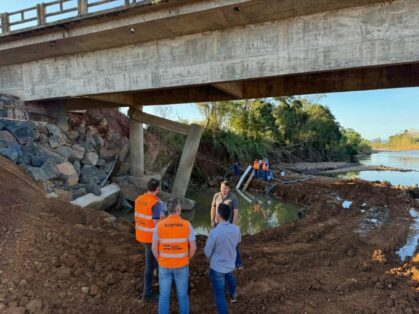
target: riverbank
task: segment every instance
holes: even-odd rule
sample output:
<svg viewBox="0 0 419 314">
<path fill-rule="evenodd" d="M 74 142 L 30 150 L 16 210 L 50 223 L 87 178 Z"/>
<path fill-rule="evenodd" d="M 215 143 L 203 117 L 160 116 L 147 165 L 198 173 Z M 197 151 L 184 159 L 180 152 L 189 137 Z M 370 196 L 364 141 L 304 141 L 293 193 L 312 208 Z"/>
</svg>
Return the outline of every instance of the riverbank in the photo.
<svg viewBox="0 0 419 314">
<path fill-rule="evenodd" d="M 255 235 L 242 237 L 241 250 L 244 269 L 235 272 L 238 286 L 238 303 L 229 305 L 231 313 L 419 313 L 419 254 L 403 263 L 396 253 L 406 240 L 412 220 L 408 210 L 414 206 L 412 195 L 408 190 L 394 188 L 384 184 L 376 184 L 355 180 L 346 182 L 328 178 L 314 177 L 304 181 L 289 182 L 304 176 L 283 177 L 288 184 L 277 182 L 271 193 L 279 199 L 297 204 L 305 209 L 300 220 Z M 144 252 L 142 246 L 135 241 L 133 225 L 99 211 L 79 208 L 57 200 L 45 199 L 41 190 L 30 177 L 8 160 L 0 158 L 0 187 L 3 192 L 0 198 L 1 232 L 0 313 L 120 313 L 157 312 L 157 305 L 140 302 L 139 297 L 143 284 Z M 208 262 L 203 253 L 206 237 L 198 236 L 198 253 L 190 263 L 190 297 L 191 313 L 215 313 L 215 307 L 208 277 Z M 250 190 L 263 191 L 267 183 L 262 180 L 253 180 Z"/>
<path fill-rule="evenodd" d="M 402 168 L 390 167 L 379 165 L 363 165 L 358 163 L 338 162 L 299 162 L 297 163 L 281 163 L 279 168 L 273 168 L 277 171 L 283 169 L 298 173 L 305 174 L 335 174 L 349 172 L 355 172 L 371 170 L 380 171 L 393 171 L 408 172 L 416 170 Z"/>
</svg>

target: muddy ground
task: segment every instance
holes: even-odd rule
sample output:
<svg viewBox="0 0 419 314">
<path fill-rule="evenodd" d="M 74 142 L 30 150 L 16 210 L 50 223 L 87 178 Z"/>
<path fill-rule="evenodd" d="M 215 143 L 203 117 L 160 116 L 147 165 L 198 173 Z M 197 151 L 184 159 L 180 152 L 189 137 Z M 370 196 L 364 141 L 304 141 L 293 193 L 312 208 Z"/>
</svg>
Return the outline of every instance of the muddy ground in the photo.
<svg viewBox="0 0 419 314">
<path fill-rule="evenodd" d="M 341 182 L 330 179 L 316 178 L 291 184 L 278 184 L 273 190 L 273 194 L 285 200 L 295 202 L 306 209 L 302 220 L 251 236 L 243 237 L 241 249 L 245 269 L 235 272 L 238 283 L 238 304 L 230 305 L 231 313 L 419 313 L 419 256 L 403 264 L 394 252 L 405 242 L 411 220 L 407 210 L 414 205 L 409 192 L 387 186 L 358 181 Z M 143 249 L 134 239 L 132 226 L 123 221 L 115 221 L 105 213 L 81 209 L 59 201 L 44 198 L 44 192 L 22 171 L 6 159 L 0 158 L 0 313 L 157 313 L 157 305 L 141 303 L 138 297 L 142 289 Z M 215 313 L 215 308 L 207 275 L 208 263 L 203 254 L 204 237 L 198 237 L 198 255 L 191 261 L 191 313 Z M 366 223 L 373 212 L 379 223 L 372 226 Z M 342 208 L 342 200 L 352 200 L 351 208 Z M 263 182 L 252 183 L 251 189 L 263 189 Z"/>
</svg>

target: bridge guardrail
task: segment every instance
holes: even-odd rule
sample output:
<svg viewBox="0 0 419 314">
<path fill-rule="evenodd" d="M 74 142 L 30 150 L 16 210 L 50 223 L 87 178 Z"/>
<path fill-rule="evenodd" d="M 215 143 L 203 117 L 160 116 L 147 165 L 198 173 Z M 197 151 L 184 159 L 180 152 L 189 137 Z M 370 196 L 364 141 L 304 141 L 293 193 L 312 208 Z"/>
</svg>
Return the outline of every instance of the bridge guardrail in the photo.
<svg viewBox="0 0 419 314">
<path fill-rule="evenodd" d="M 58 0 L 50 2 L 37 4 L 36 6 L 12 12 L 0 13 L 0 36 L 8 35 L 14 32 L 38 26 L 44 26 L 61 19 L 80 17 L 93 13 L 104 11 L 111 9 L 127 7 L 139 4 L 147 0 Z M 106 9 L 100 9 L 100 7 L 105 5 L 107 5 Z"/>
</svg>

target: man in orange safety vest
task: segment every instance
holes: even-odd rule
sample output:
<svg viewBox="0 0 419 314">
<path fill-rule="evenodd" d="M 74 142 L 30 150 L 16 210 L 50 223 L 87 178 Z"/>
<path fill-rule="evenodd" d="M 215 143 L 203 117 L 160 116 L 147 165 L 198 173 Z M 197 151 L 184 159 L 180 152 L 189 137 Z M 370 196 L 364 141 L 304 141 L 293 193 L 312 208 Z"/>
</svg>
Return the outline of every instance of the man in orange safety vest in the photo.
<svg viewBox="0 0 419 314">
<path fill-rule="evenodd" d="M 180 218 L 181 210 L 179 199 L 174 198 L 169 200 L 167 204 L 169 216 L 158 223 L 153 234 L 153 242 L 152 247 L 153 253 L 159 264 L 159 283 L 160 293 L 158 309 L 159 314 L 169 314 L 170 297 L 172 282 L 175 282 L 178 299 L 179 309 L 179 314 L 189 314 L 189 308 L 188 286 L 189 276 L 189 262 L 196 252 L 196 241 L 194 231 L 189 221 Z"/>
<path fill-rule="evenodd" d="M 162 213 L 164 210 L 164 204 L 156 195 L 160 190 L 160 181 L 153 178 L 149 180 L 147 187 L 147 192 L 140 196 L 135 201 L 135 214 L 134 214 L 136 233 L 136 239 L 143 244 L 145 252 L 144 284 L 144 288 L 142 298 L 144 302 L 158 301 L 158 295 L 153 294 L 152 290 L 153 272 L 157 265 L 156 261 L 152 253 L 152 236 L 156 225 L 160 218 L 163 218 Z"/>
</svg>

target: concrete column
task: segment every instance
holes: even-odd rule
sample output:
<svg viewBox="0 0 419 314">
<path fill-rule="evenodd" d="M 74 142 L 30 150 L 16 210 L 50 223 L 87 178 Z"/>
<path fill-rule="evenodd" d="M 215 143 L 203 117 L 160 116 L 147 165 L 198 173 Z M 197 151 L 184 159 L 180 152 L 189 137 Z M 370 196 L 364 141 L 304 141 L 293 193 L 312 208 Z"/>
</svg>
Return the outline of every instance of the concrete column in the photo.
<svg viewBox="0 0 419 314">
<path fill-rule="evenodd" d="M 144 143 L 143 124 L 136 121 L 130 118 L 129 121 L 129 139 L 130 151 L 130 172 L 131 176 L 144 176 Z M 143 111 L 141 106 L 134 109 L 138 110 Z"/>
<path fill-rule="evenodd" d="M 193 124 L 190 127 L 184 147 L 178 169 L 176 175 L 172 190 L 172 194 L 178 196 L 184 197 L 186 193 L 192 171 L 203 131 L 203 127 Z"/>
</svg>

